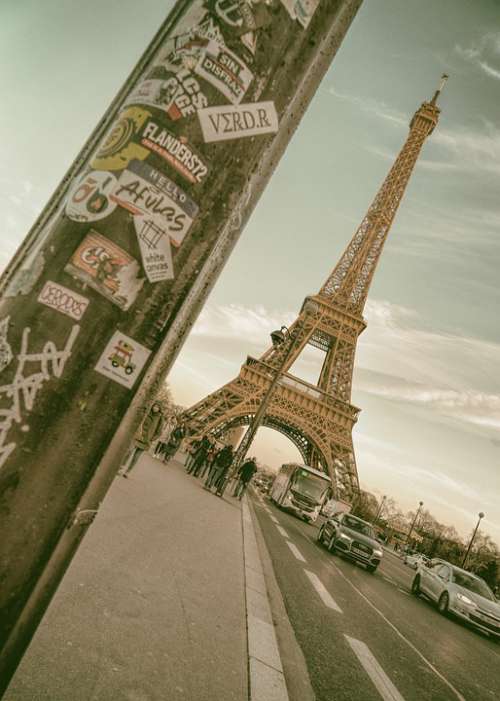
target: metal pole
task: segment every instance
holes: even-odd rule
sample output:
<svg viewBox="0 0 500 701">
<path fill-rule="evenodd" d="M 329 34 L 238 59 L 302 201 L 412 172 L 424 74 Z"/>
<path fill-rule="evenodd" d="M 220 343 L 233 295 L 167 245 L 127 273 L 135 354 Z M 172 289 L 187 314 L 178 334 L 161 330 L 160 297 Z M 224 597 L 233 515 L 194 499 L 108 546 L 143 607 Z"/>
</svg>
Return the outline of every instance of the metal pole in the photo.
<svg viewBox="0 0 500 701">
<path fill-rule="evenodd" d="M 4 277 L 0 305 L 0 503 L 3 533 L 0 542 L 0 694 L 4 691 L 85 532 L 97 512 L 147 404 L 156 393 L 339 46 L 362 0 L 334 0 L 311 7 L 311 16 L 297 18 L 286 2 L 259 3 L 257 12 L 247 5 L 223 1 L 183 0 L 177 4 L 112 107 L 109 131 L 97 128 Z"/>
<path fill-rule="evenodd" d="M 412 522 L 411 526 L 406 539 L 406 542 L 408 546 L 408 544 L 412 533 L 417 519 L 420 513 L 423 503 L 421 500 L 419 503 L 419 507 Z"/>
<path fill-rule="evenodd" d="M 387 495 L 383 495 L 376 514 L 374 522 L 375 524 L 377 523 L 382 511 L 383 506 L 387 497 L 385 496 Z"/>
<path fill-rule="evenodd" d="M 276 371 L 272 381 L 269 386 L 262 399 L 258 409 L 254 416 L 237 449 L 233 462 L 233 472 L 237 470 L 241 465 L 264 418 L 275 388 L 283 373 L 284 368 L 286 365 L 294 347 L 294 335 L 287 331 L 284 343 L 288 343 L 288 348 L 279 367 Z"/>
<path fill-rule="evenodd" d="M 468 557 L 472 546 L 474 541 L 481 521 L 485 514 L 481 512 L 478 515 L 478 520 L 467 549 L 462 561 L 461 568 L 465 568 Z"/>
</svg>

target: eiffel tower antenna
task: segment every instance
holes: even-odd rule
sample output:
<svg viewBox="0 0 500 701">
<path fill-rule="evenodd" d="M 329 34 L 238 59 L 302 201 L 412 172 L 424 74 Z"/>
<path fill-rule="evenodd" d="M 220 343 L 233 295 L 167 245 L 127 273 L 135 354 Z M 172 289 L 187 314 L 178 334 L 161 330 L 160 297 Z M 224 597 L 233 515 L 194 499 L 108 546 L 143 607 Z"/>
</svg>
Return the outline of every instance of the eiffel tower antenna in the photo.
<svg viewBox="0 0 500 701">
<path fill-rule="evenodd" d="M 373 276 L 389 231 L 424 143 L 437 124 L 440 112 L 437 101 L 448 76 L 443 75 L 439 86 L 431 100 L 423 103 L 412 118 L 408 137 L 364 218 L 331 274 L 316 295 L 307 297 L 297 318 L 289 328 L 272 334 L 273 344 L 259 359 L 248 357 L 237 377 L 186 411 L 182 416 L 194 437 L 209 433 L 219 438 L 235 426 L 250 425 L 237 451 L 238 463 L 247 451 L 259 425 L 271 427 L 289 437 L 299 450 L 306 464 L 326 471 L 331 476 L 335 495 L 339 498 L 351 499 L 360 489 L 352 440 L 352 431 L 360 410 L 350 403 L 355 354 L 358 336 L 366 327 L 363 310 Z M 324 359 L 317 384 L 311 384 L 291 374 L 289 370 L 308 344 L 324 351 Z"/>
</svg>

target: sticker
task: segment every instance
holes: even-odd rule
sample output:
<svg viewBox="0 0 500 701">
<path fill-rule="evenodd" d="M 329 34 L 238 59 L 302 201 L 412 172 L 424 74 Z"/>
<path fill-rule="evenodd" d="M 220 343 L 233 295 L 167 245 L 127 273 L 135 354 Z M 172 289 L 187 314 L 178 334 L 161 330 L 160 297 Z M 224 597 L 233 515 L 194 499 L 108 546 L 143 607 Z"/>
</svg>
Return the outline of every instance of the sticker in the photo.
<svg viewBox="0 0 500 701">
<path fill-rule="evenodd" d="M 249 32 L 253 32 L 269 24 L 271 20 L 271 16 L 266 6 L 262 3 L 254 5 L 247 0 L 208 0 L 208 8 L 213 13 L 232 30 L 235 35 L 243 35 Z"/>
<path fill-rule="evenodd" d="M 134 222 L 139 243 L 144 270 L 148 278 L 149 282 L 153 283 L 174 278 L 174 272 L 172 258 L 170 239 L 162 227 L 158 226 L 152 217 L 145 215 L 134 216 Z"/>
<path fill-rule="evenodd" d="M 183 67 L 189 70 L 193 70 L 199 61 L 200 55 L 211 40 L 224 46 L 224 37 L 218 24 L 213 20 L 205 9 L 192 5 L 176 27 L 177 35 L 169 39 L 159 53 L 154 66 L 166 66 L 175 71 Z"/>
<path fill-rule="evenodd" d="M 305 29 L 309 24 L 313 15 L 319 4 L 319 0 L 281 0 L 282 5 L 284 6 L 291 18 L 298 21 Z"/>
<path fill-rule="evenodd" d="M 69 219 L 79 222 L 90 222 L 99 220 L 104 218 L 113 212 L 117 204 L 109 201 L 109 195 L 114 188 L 117 181 L 115 176 L 108 172 L 104 171 L 94 171 L 90 173 L 82 176 L 69 193 L 65 211 Z"/>
<path fill-rule="evenodd" d="M 148 151 L 138 144 L 130 142 L 139 131 L 146 120 L 150 117 L 151 113 L 139 107 L 129 107 L 122 112 L 112 126 L 91 162 L 92 167 L 99 170 L 120 170 L 126 167 L 132 159 L 144 160 L 148 155 Z"/>
<path fill-rule="evenodd" d="M 140 374 L 150 355 L 151 351 L 119 331 L 115 331 L 112 337 L 108 343 L 96 365 L 95 370 L 102 375 L 128 388 L 132 388 L 137 378 Z"/>
<path fill-rule="evenodd" d="M 267 102 L 253 103 L 205 108 L 199 111 L 198 115 L 205 142 L 213 142 L 253 136 L 278 132 L 278 118 L 273 101 Z"/>
<path fill-rule="evenodd" d="M 233 104 L 240 103 L 249 87 L 254 75 L 238 56 L 223 46 L 211 40 L 201 57 L 194 71 L 210 83 Z"/>
<path fill-rule="evenodd" d="M 127 103 L 135 103 L 144 104 L 155 108 L 164 110 L 172 121 L 195 114 L 197 110 L 207 106 L 209 101 L 201 90 L 199 83 L 189 70 L 183 68 L 176 73 L 165 71 L 165 77 L 147 79 L 140 83 L 127 99 Z"/>
<path fill-rule="evenodd" d="M 143 285 L 145 279 L 138 277 L 140 269 L 138 262 L 128 253 L 111 241 L 92 229 L 77 248 L 64 270 L 82 281 L 124 310 L 129 309 Z"/>
<path fill-rule="evenodd" d="M 82 318 L 89 304 L 89 300 L 73 291 L 57 283 L 47 280 L 38 297 L 37 301 L 78 321 Z"/>
<path fill-rule="evenodd" d="M 208 172 L 208 168 L 193 148 L 189 145 L 184 137 L 177 137 L 169 131 L 150 119 L 146 124 L 141 135 L 141 143 L 146 147 L 159 155 L 163 158 L 186 179 L 193 184 L 202 182 Z"/>
<path fill-rule="evenodd" d="M 121 175 L 112 197 L 113 201 L 125 208 L 134 215 L 140 215 L 141 220 L 146 219 L 153 222 L 177 247 L 181 244 L 198 213 L 198 206 L 183 190 L 167 177 L 148 164 L 133 160 Z M 144 221 L 140 221 L 142 230 Z"/>
</svg>

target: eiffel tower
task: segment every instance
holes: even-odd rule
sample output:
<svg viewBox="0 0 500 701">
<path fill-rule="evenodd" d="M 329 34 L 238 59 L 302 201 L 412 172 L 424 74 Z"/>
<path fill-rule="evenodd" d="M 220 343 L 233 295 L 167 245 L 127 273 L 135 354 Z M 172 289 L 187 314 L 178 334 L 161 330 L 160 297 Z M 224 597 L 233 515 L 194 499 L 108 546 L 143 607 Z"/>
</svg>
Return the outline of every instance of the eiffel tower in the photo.
<svg viewBox="0 0 500 701">
<path fill-rule="evenodd" d="M 248 356 L 237 377 L 184 412 L 182 416 L 193 439 L 207 433 L 219 437 L 236 426 L 249 425 L 264 400 L 266 406 L 262 424 L 286 435 L 296 446 L 307 464 L 330 474 L 336 498 L 350 499 L 360 490 L 352 439 L 352 431 L 361 409 L 351 404 L 351 390 L 357 338 L 366 327 L 363 311 L 370 284 L 390 228 L 425 140 L 434 131 L 440 112 L 436 102 L 448 76 L 443 75 L 440 86 L 431 100 L 422 104 L 411 121 L 409 134 L 405 143 L 368 211 L 333 271 L 317 294 L 306 298 L 297 318 L 286 332 L 287 343 L 274 344 L 258 360 Z M 291 374 L 289 370 L 308 344 L 324 352 L 324 360 L 317 384 L 311 384 Z"/>
</svg>

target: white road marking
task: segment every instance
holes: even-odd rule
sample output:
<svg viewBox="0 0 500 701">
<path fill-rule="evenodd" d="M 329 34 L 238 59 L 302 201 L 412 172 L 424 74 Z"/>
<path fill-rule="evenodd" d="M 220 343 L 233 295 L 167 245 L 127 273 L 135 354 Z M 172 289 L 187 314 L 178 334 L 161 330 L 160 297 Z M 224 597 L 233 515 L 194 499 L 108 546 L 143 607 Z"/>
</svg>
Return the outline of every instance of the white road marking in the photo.
<svg viewBox="0 0 500 701">
<path fill-rule="evenodd" d="M 359 661 L 367 673 L 382 697 L 386 701 L 404 701 L 404 699 L 384 671 L 365 643 L 345 635 L 348 642 Z"/>
<path fill-rule="evenodd" d="M 403 593 L 409 596 L 410 594 L 409 592 L 399 587 L 398 586 L 398 590 Z"/>
<path fill-rule="evenodd" d="M 307 570 L 303 570 L 311 582 L 313 586 L 325 605 L 339 613 L 342 613 L 342 610 L 334 600 L 321 581 L 316 574 Z"/>
<path fill-rule="evenodd" d="M 291 551 L 296 558 L 298 560 L 305 563 L 306 561 L 296 546 L 291 542 L 287 540 L 286 542 Z"/>
<path fill-rule="evenodd" d="M 392 584 L 397 584 L 397 582 L 389 576 L 385 575 L 382 575 L 385 580 Z"/>
<path fill-rule="evenodd" d="M 439 672 L 434 666 L 399 630 L 367 597 L 363 594 L 339 568 L 330 561 L 327 561 L 327 565 L 334 569 L 365 601 L 389 626 L 420 658 L 434 673 L 455 695 L 459 701 L 466 701 L 460 693 L 448 680 L 444 675 Z M 308 539 L 313 545 L 317 545 L 308 535 L 303 536 Z"/>
<path fill-rule="evenodd" d="M 275 516 L 271 515 L 270 514 L 270 518 L 275 524 L 279 524 L 279 523 L 278 519 Z"/>
<path fill-rule="evenodd" d="M 278 531 L 283 537 L 288 539 L 289 537 L 285 529 L 279 525 L 276 525 L 276 527 Z"/>
</svg>

